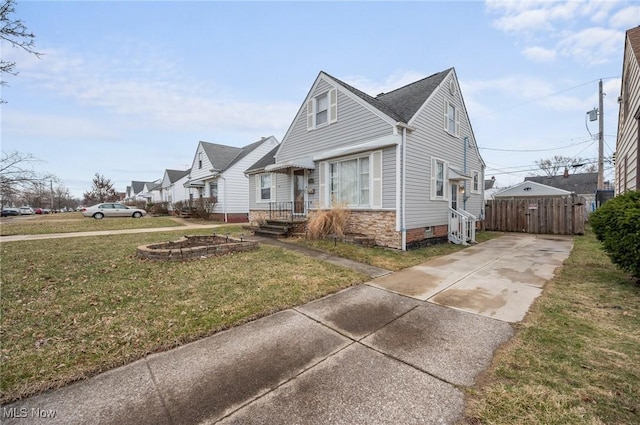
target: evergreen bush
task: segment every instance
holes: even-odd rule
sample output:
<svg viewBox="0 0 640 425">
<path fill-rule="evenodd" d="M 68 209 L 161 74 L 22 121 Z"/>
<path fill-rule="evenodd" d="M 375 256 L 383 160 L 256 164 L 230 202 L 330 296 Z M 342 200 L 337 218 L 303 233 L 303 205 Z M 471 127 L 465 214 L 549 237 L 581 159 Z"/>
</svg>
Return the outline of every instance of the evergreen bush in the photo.
<svg viewBox="0 0 640 425">
<path fill-rule="evenodd" d="M 611 199 L 590 215 L 589 222 L 598 240 L 603 243 L 603 247 L 613 262 L 622 269 L 630 273 L 637 278 L 640 278 L 640 191 L 631 191 Z"/>
</svg>

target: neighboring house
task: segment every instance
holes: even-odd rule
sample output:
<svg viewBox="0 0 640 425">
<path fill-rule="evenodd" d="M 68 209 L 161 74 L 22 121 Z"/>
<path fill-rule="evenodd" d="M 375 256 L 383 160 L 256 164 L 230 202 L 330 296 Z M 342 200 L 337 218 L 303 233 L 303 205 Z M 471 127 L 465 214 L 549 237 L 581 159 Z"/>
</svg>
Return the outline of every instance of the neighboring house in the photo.
<svg viewBox="0 0 640 425">
<path fill-rule="evenodd" d="M 129 190 L 127 194 L 127 201 L 131 202 L 144 201 L 148 201 L 148 196 L 146 186 L 151 185 L 155 182 L 132 181 L 130 186 L 127 187 Z"/>
<path fill-rule="evenodd" d="M 588 173 L 569 174 L 567 170 L 563 175 L 551 176 L 541 176 L 525 177 L 525 181 L 531 181 L 574 193 L 579 196 L 583 196 L 588 207 L 587 211 L 591 211 L 595 210 L 595 196 L 597 189 L 598 172 Z M 608 185 L 608 182 L 605 182 L 605 189 Z"/>
<path fill-rule="evenodd" d="M 205 199 L 212 203 L 210 212 L 215 219 L 227 222 L 248 222 L 249 208 L 249 185 L 244 171 L 279 144 L 275 137 L 271 136 L 241 148 L 205 142 L 199 142 L 187 181 L 183 185 L 187 190 L 187 196 L 189 200 Z"/>
<path fill-rule="evenodd" d="M 188 199 L 187 189 L 184 186 L 188 179 L 190 170 L 176 170 L 166 169 L 161 183 L 163 196 L 163 202 L 168 203 L 168 209 L 172 210 L 173 204 L 177 202 L 182 202 Z"/>
<path fill-rule="evenodd" d="M 518 184 L 502 190 L 493 194 L 493 199 L 505 199 L 528 198 L 564 197 L 572 196 L 572 192 L 532 181 L 525 181 Z"/>
<path fill-rule="evenodd" d="M 619 105 L 619 111 L 615 160 L 615 193 L 620 194 L 630 190 L 640 190 L 640 74 L 640 26 L 626 31 L 625 46 L 623 60 L 621 94 L 618 99 Z"/>
<path fill-rule="evenodd" d="M 143 190 L 143 194 L 147 201 L 147 203 L 158 203 L 162 202 L 163 198 L 162 187 L 162 181 L 155 181 L 150 183 L 145 183 L 145 186 Z"/>
<path fill-rule="evenodd" d="M 293 217 L 311 217 L 320 211 L 344 204 L 351 211 L 347 232 L 374 237 L 376 244 L 404 250 L 434 242 L 434 238 L 463 243 L 475 240 L 476 219 L 483 215 L 484 163 L 478 150 L 454 68 L 451 68 L 398 89 L 372 97 L 324 72 L 320 72 L 278 148 L 246 171 L 250 177 L 250 222 L 256 225 L 268 219 L 274 210 L 288 209 Z"/>
</svg>

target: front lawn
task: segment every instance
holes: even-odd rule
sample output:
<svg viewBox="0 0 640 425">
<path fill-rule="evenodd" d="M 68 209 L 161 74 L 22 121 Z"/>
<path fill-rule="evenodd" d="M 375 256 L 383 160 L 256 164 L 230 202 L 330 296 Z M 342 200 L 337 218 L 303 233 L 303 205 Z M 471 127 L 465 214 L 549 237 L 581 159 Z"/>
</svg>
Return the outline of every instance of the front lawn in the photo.
<svg viewBox="0 0 640 425">
<path fill-rule="evenodd" d="M 0 244 L 2 263 L 2 296 L 0 302 L 2 344 L 1 351 L 1 403 L 69 383 L 133 361 L 153 352 L 165 350 L 212 334 L 223 329 L 300 304 L 367 280 L 367 276 L 286 250 L 264 245 L 255 251 L 185 262 L 154 262 L 137 259 L 135 252 L 137 245 L 176 239 L 184 234 L 179 231 L 169 232 L 15 242 Z M 238 226 L 217 229 L 217 233 L 242 232 Z M 188 234 L 211 234 L 211 229 Z M 111 220 L 96 221 L 87 219 L 92 223 L 107 223 Z"/>
<path fill-rule="evenodd" d="M 181 226 L 181 224 L 168 217 L 152 217 L 148 216 L 137 219 L 124 217 L 120 218 L 107 218 L 100 220 L 84 217 L 79 212 L 69 213 L 51 214 L 39 216 L 33 216 L 4 219 L 0 225 L 0 236 L 18 235 L 64 233 L 94 231 L 152 228 Z"/>
</svg>

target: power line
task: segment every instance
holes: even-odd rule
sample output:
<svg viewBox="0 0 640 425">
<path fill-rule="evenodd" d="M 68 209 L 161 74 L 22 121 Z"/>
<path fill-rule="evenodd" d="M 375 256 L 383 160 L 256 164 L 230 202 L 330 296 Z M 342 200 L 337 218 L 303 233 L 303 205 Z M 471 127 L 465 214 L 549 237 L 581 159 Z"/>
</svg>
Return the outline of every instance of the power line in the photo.
<svg viewBox="0 0 640 425">
<path fill-rule="evenodd" d="M 514 149 L 501 149 L 497 148 L 479 147 L 477 148 L 484 150 L 498 151 L 509 152 L 539 152 L 559 150 L 566 149 L 572 147 L 581 145 L 589 142 L 592 140 L 587 140 L 577 143 L 573 144 L 555 148 L 535 149 L 520 149 L 522 150 Z"/>
</svg>

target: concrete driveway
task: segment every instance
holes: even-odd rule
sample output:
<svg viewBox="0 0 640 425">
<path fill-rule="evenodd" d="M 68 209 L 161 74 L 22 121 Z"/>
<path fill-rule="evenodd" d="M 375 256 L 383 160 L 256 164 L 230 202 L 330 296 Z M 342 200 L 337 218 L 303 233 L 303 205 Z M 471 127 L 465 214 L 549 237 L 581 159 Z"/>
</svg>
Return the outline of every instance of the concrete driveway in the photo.
<svg viewBox="0 0 640 425">
<path fill-rule="evenodd" d="M 507 235 L 436 260 L 373 280 L 293 309 L 283 311 L 167 352 L 154 354 L 131 364 L 64 388 L 14 403 L 2 409 L 2 424 L 44 423 L 49 424 L 371 424 L 452 424 L 461 419 L 464 407 L 463 388 L 474 385 L 477 375 L 489 366 L 495 350 L 513 335 L 512 322 L 521 320 L 554 271 L 569 254 L 573 242 L 568 238 L 544 238 L 527 235 Z M 47 420 L 40 417 L 41 412 L 48 415 Z"/>
</svg>

